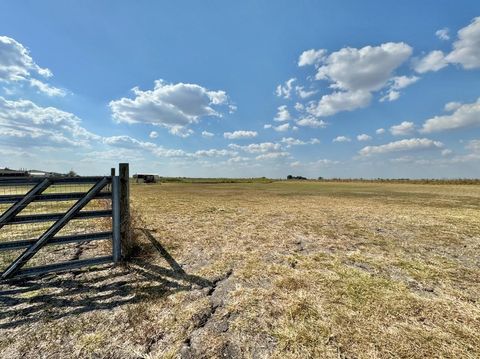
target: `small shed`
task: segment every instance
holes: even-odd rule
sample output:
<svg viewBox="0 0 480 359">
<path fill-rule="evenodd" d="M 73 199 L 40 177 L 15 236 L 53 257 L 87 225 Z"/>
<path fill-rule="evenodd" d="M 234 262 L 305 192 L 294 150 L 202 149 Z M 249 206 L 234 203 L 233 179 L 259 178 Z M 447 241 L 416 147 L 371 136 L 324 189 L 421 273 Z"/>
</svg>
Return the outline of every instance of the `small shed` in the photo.
<svg viewBox="0 0 480 359">
<path fill-rule="evenodd" d="M 155 175 L 151 174 L 134 174 L 133 177 L 136 181 L 136 183 L 156 183 L 156 179 Z"/>
</svg>

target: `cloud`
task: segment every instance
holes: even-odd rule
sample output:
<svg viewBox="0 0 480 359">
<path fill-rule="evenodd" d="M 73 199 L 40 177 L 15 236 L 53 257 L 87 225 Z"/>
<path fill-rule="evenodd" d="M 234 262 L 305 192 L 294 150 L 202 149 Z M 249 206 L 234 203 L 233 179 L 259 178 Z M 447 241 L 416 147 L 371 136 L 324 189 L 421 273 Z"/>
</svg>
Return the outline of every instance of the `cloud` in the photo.
<svg viewBox="0 0 480 359">
<path fill-rule="evenodd" d="M 385 133 L 385 129 L 384 128 L 380 128 L 375 131 L 376 133 L 376 134 L 380 135 Z"/>
<path fill-rule="evenodd" d="M 471 151 L 476 153 L 480 153 L 480 139 L 475 139 L 477 140 L 470 140 L 465 147 L 466 149 L 471 150 Z"/>
<path fill-rule="evenodd" d="M 157 138 L 159 136 L 157 131 L 151 131 L 149 135 L 150 138 L 153 139 Z"/>
<path fill-rule="evenodd" d="M 102 141 L 105 145 L 118 148 L 122 150 L 143 150 L 147 151 L 156 157 L 175 158 L 195 159 L 196 158 L 210 158 L 230 156 L 237 156 L 238 152 L 226 149 L 212 149 L 200 150 L 193 152 L 187 152 L 183 150 L 175 149 L 167 149 L 150 142 L 141 141 L 126 135 L 119 136 L 104 137 Z"/>
<path fill-rule="evenodd" d="M 306 89 L 302 86 L 296 86 L 295 89 L 297 94 L 301 99 L 305 99 L 310 97 L 317 93 L 317 91 L 315 90 L 309 90 L 311 91 L 305 90 Z"/>
<path fill-rule="evenodd" d="M 288 152 L 271 152 L 273 153 L 268 153 L 259 155 L 255 158 L 258 160 L 269 160 L 282 158 L 287 157 L 290 155 Z"/>
<path fill-rule="evenodd" d="M 429 133 L 449 130 L 453 130 L 461 128 L 475 127 L 480 126 L 480 97 L 476 102 L 468 104 L 450 103 L 446 105 L 446 110 L 450 111 L 454 110 L 452 114 L 440 116 L 436 116 L 425 121 L 420 131 L 423 133 Z"/>
<path fill-rule="evenodd" d="M 185 83 L 169 84 L 162 80 L 155 81 L 154 89 L 143 91 L 136 87 L 132 89 L 135 96 L 133 99 L 124 97 L 118 100 L 111 101 L 109 104 L 113 117 L 117 122 L 133 124 L 138 123 L 146 123 L 161 126 L 169 129 L 172 134 L 178 135 L 184 137 L 192 133 L 185 128 L 191 124 L 199 122 L 203 118 L 209 116 L 222 117 L 222 114 L 215 108 L 222 105 L 228 105 L 228 98 L 225 91 L 211 91 L 199 85 Z"/>
<path fill-rule="evenodd" d="M 361 134 L 357 136 L 357 140 L 360 141 L 368 141 L 372 139 L 372 137 L 366 134 Z"/>
<path fill-rule="evenodd" d="M 58 89 L 43 82 L 35 77 L 48 78 L 52 76 L 52 72 L 47 68 L 43 68 L 37 65 L 32 58 L 28 50 L 21 44 L 12 38 L 5 36 L 0 36 L 0 82 L 12 84 L 19 82 L 27 83 L 32 87 L 36 88 L 49 96 L 63 96 L 66 94 L 64 90 Z"/>
<path fill-rule="evenodd" d="M 278 126 L 274 126 L 273 129 L 278 132 L 285 132 L 290 128 L 290 124 L 288 123 L 286 123 Z"/>
<path fill-rule="evenodd" d="M 19 147 L 44 147 L 53 146 L 58 147 L 85 146 L 89 146 L 91 141 L 100 139 L 100 137 L 90 132 L 81 126 L 81 120 L 73 114 L 58 109 L 54 107 L 42 107 L 29 100 L 10 100 L 0 97 L 0 137 L 2 144 L 8 143 L 13 144 Z"/>
<path fill-rule="evenodd" d="M 320 142 L 320 140 L 316 138 L 313 138 L 308 141 L 304 141 L 299 139 L 296 139 L 291 137 L 285 138 L 287 137 L 283 137 L 281 140 L 281 142 L 285 144 L 287 148 L 292 146 L 314 144 L 319 144 Z"/>
<path fill-rule="evenodd" d="M 352 140 L 349 137 L 345 136 L 338 136 L 331 141 L 333 142 L 349 142 Z"/>
<path fill-rule="evenodd" d="M 322 66 L 318 68 L 316 79 L 331 81 L 331 88 L 347 91 L 376 91 L 384 87 L 394 71 L 411 56 L 412 48 L 408 45 L 404 43 L 390 43 L 381 44 L 380 46 L 367 46 L 360 49 L 347 47 L 340 50 L 329 55 Z"/>
<path fill-rule="evenodd" d="M 460 64 L 465 69 L 474 69 L 480 67 L 480 17 L 475 17 L 469 25 L 459 30 L 457 34 L 457 39 L 453 44 L 453 51 L 446 56 L 447 62 Z"/>
<path fill-rule="evenodd" d="M 206 131 L 202 131 L 201 135 L 203 136 L 201 137 L 208 138 L 214 137 L 214 134 L 210 132 Z"/>
<path fill-rule="evenodd" d="M 393 90 L 389 90 L 386 95 L 381 98 L 380 101 L 381 102 L 387 101 L 391 102 L 397 100 L 400 96 L 400 92 Z"/>
<path fill-rule="evenodd" d="M 66 95 L 66 91 L 49 85 L 39 80 L 35 79 L 30 79 L 29 83 L 30 83 L 31 86 L 36 88 L 41 92 L 47 95 L 52 97 L 54 96 L 58 96 L 62 97 Z"/>
<path fill-rule="evenodd" d="M 298 64 L 299 67 L 310 65 L 314 65 L 319 63 L 324 59 L 325 55 L 327 52 L 327 50 L 323 49 L 316 50 L 312 49 L 304 51 L 299 57 Z"/>
<path fill-rule="evenodd" d="M 286 99 L 290 98 L 293 88 L 293 84 L 296 80 L 296 78 L 292 78 L 288 80 L 282 85 L 278 85 L 276 89 L 276 94 L 278 97 L 282 97 Z"/>
<path fill-rule="evenodd" d="M 400 94 L 399 90 L 405 88 L 418 81 L 420 78 L 416 76 L 396 76 L 389 80 L 390 86 L 388 90 L 386 95 L 379 100 L 381 101 L 389 100 L 387 101 L 393 101 L 399 98 Z"/>
<path fill-rule="evenodd" d="M 300 112 L 304 111 L 305 107 L 302 103 L 298 102 L 296 102 L 294 106 L 295 110 L 299 112 Z"/>
<path fill-rule="evenodd" d="M 199 150 L 194 153 L 195 158 L 196 157 L 217 157 L 234 156 L 238 155 L 238 153 L 234 151 L 230 151 L 225 149 L 218 150 L 220 149 L 210 149 L 208 150 Z"/>
<path fill-rule="evenodd" d="M 264 129 L 268 129 L 272 128 L 272 125 L 270 124 L 265 124 L 264 127 Z"/>
<path fill-rule="evenodd" d="M 297 121 L 296 122 L 297 125 L 306 127 L 317 128 L 325 128 L 327 125 L 327 123 L 322 120 L 318 120 L 313 117 L 304 117 L 306 118 L 302 118 Z"/>
<path fill-rule="evenodd" d="M 392 135 L 397 136 L 402 136 L 412 134 L 415 130 L 415 125 L 413 122 L 403 121 L 401 124 L 390 127 L 390 131 Z"/>
<path fill-rule="evenodd" d="M 453 151 L 449 149 L 445 149 L 441 151 L 441 155 L 444 156 L 448 156 L 452 154 L 453 152 Z"/>
<path fill-rule="evenodd" d="M 188 137 L 194 133 L 194 131 L 185 127 L 181 126 L 173 126 L 169 128 L 169 133 L 174 134 L 172 135 L 178 136 L 183 138 L 187 138 Z"/>
<path fill-rule="evenodd" d="M 327 159 L 319 159 L 315 161 L 310 163 L 310 166 L 315 166 L 322 167 L 334 165 L 340 163 L 339 161 Z"/>
<path fill-rule="evenodd" d="M 315 65 L 316 72 L 315 79 L 328 82 L 333 92 L 322 96 L 317 100 L 309 102 L 306 112 L 315 117 L 327 117 L 343 111 L 351 111 L 369 106 L 374 93 L 388 87 L 386 94 L 382 97 L 382 101 L 387 100 L 392 101 L 397 99 L 400 95 L 399 90 L 417 81 L 419 77 L 394 76 L 394 72 L 412 55 L 412 47 L 402 42 L 396 43 L 390 42 L 375 46 L 366 46 L 362 48 L 356 48 L 346 47 L 327 55 L 326 50 L 307 50 L 301 54 L 298 62 L 299 66 Z M 315 90 L 307 91 L 301 86 L 296 85 L 295 89 L 300 98 L 306 98 L 316 94 Z M 295 108 L 299 111 L 303 111 L 303 106 Z"/>
<path fill-rule="evenodd" d="M 444 28 L 436 31 L 435 34 L 440 40 L 442 40 L 446 41 L 450 39 L 449 33 L 449 29 L 448 28 Z"/>
<path fill-rule="evenodd" d="M 307 110 L 309 113 L 317 117 L 323 117 L 330 116 L 342 111 L 352 111 L 359 108 L 363 108 L 369 105 L 372 97 L 371 92 L 359 90 L 357 91 L 337 92 L 327 95 L 322 96 L 320 100 L 316 103 L 312 103 Z"/>
<path fill-rule="evenodd" d="M 244 139 L 253 138 L 257 136 L 259 134 L 255 131 L 250 131 L 238 130 L 240 131 L 229 132 L 225 132 L 224 134 L 224 138 L 229 139 Z"/>
<path fill-rule="evenodd" d="M 480 68 L 480 17 L 475 17 L 470 24 L 458 31 L 456 40 L 453 44 L 453 50 L 449 53 L 445 55 L 442 51 L 438 50 L 432 51 L 424 57 L 418 60 L 414 61 L 414 68 L 417 73 L 424 73 L 430 71 L 437 71 L 451 64 L 457 64 L 468 70 L 473 69 Z M 443 36 L 445 35 L 443 29 L 436 32 L 442 36 L 444 40 L 448 38 L 448 32 L 446 33 L 447 37 Z"/>
<path fill-rule="evenodd" d="M 277 143 L 268 142 L 264 142 L 264 143 L 251 144 L 242 146 L 235 144 L 229 144 L 228 147 L 232 149 L 246 151 L 244 152 L 253 153 L 260 153 L 275 152 L 280 150 L 281 149 L 281 145 Z"/>
<path fill-rule="evenodd" d="M 119 136 L 112 136 L 103 138 L 103 143 L 110 146 L 120 147 L 126 149 L 134 149 L 139 148 L 151 150 L 158 148 L 156 144 L 150 142 L 146 142 L 138 140 L 127 135 L 121 135 Z"/>
<path fill-rule="evenodd" d="M 439 50 L 432 51 L 422 58 L 414 61 L 414 68 L 417 73 L 423 73 L 427 72 L 432 71 L 436 72 L 445 67 L 448 66 L 448 61 L 447 61 L 443 52 Z"/>
<path fill-rule="evenodd" d="M 283 105 L 278 107 L 278 111 L 276 116 L 274 119 L 274 121 L 278 121 L 279 122 L 283 121 L 287 121 L 291 119 L 291 116 L 286 105 Z"/>
<path fill-rule="evenodd" d="M 458 102 L 450 102 L 446 104 L 445 103 L 444 109 L 446 112 L 450 112 L 455 110 L 461 107 L 462 105 L 462 103 Z"/>
<path fill-rule="evenodd" d="M 361 149 L 358 153 L 362 156 L 367 156 L 385 154 L 396 152 L 410 151 L 432 149 L 439 148 L 443 148 L 443 143 L 429 139 L 425 138 L 412 138 L 388 143 L 383 145 L 375 146 L 367 146 Z"/>
</svg>

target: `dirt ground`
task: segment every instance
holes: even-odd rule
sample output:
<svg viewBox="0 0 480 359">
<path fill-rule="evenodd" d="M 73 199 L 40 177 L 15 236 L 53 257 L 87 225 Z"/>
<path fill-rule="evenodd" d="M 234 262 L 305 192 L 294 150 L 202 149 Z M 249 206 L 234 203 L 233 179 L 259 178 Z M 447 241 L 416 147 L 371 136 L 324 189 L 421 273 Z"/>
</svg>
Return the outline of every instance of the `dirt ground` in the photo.
<svg viewBox="0 0 480 359">
<path fill-rule="evenodd" d="M 480 187 L 475 185 L 445 185 L 301 182 L 219 184 L 177 183 L 131 186 L 135 236 L 140 246 L 134 261 L 115 268 L 108 266 L 0 284 L 0 351 L 2 358 L 429 358 L 479 358 L 480 351 Z M 75 258 L 84 258 L 107 249 L 98 241 L 66 249 L 63 254 Z"/>
</svg>

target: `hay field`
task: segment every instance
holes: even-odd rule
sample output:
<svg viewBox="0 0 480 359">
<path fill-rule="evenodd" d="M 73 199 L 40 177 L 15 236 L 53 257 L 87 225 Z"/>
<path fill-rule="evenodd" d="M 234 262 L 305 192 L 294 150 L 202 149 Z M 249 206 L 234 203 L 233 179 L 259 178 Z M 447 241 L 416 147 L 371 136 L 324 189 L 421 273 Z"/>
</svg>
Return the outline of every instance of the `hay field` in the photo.
<svg viewBox="0 0 480 359">
<path fill-rule="evenodd" d="M 480 185 L 445 185 L 309 182 L 273 182 L 269 183 L 231 183 L 227 184 L 175 183 L 148 185 L 132 185 L 131 192 L 135 218 L 136 238 L 141 247 L 134 261 L 125 267 L 97 269 L 47 277 L 12 286 L 0 285 L 0 351 L 9 357 L 37 358 L 39 351 L 45 357 L 184 358 L 479 358 L 480 351 Z"/>
</svg>

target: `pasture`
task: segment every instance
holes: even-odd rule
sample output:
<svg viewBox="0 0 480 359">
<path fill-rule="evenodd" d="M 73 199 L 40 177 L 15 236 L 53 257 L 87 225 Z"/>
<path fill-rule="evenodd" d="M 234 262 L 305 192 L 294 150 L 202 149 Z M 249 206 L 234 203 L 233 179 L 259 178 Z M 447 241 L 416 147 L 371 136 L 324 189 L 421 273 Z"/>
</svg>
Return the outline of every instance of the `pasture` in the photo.
<svg viewBox="0 0 480 359">
<path fill-rule="evenodd" d="M 193 183 L 131 184 L 134 235 L 139 247 L 131 263 L 112 269 L 108 266 L 45 277 L 7 285 L 0 284 L 0 351 L 3 357 L 37 358 L 40 352 L 45 357 L 172 358 L 226 357 L 235 358 L 478 358 L 480 354 L 480 185 L 310 182 L 280 181 L 243 183 Z M 99 245 L 83 244 L 89 248 L 82 253 L 106 249 Z"/>
</svg>

